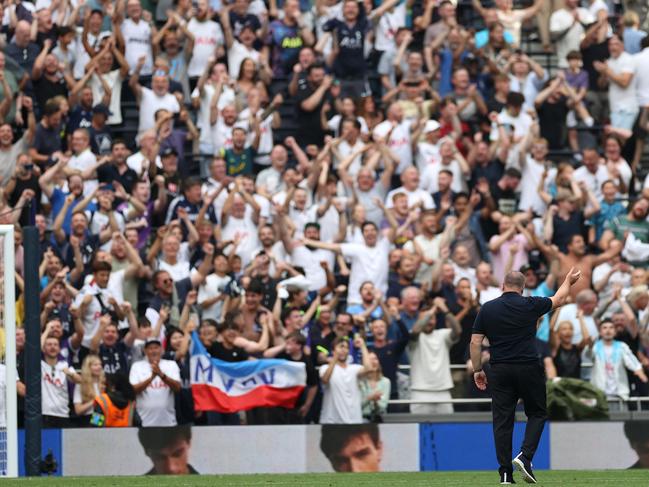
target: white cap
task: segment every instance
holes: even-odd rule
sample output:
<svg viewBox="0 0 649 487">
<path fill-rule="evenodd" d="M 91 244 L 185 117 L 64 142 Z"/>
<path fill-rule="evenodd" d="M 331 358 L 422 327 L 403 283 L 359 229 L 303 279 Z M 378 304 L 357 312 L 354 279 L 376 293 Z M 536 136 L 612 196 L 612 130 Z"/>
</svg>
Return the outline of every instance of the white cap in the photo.
<svg viewBox="0 0 649 487">
<path fill-rule="evenodd" d="M 428 120 L 425 125 L 423 132 L 425 133 L 429 133 L 437 130 L 442 126 L 435 120 Z"/>
</svg>

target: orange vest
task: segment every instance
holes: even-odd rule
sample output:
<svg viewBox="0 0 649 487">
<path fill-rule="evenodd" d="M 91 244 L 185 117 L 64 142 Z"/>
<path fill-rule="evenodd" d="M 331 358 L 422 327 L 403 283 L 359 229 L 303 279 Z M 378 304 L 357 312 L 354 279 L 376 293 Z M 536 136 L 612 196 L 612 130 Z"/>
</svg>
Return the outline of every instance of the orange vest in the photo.
<svg viewBox="0 0 649 487">
<path fill-rule="evenodd" d="M 113 404 L 108 394 L 104 393 L 95 397 L 95 402 L 102 410 L 104 418 L 104 427 L 128 427 L 133 425 L 134 405 L 131 401 L 126 408 L 120 409 Z"/>
</svg>

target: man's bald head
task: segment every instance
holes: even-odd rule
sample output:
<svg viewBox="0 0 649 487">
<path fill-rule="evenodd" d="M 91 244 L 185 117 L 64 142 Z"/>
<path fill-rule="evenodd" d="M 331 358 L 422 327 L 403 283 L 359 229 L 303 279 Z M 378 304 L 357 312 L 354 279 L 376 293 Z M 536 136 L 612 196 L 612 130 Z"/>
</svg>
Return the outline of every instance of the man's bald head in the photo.
<svg viewBox="0 0 649 487">
<path fill-rule="evenodd" d="M 526 279 L 524 274 L 520 272 L 516 271 L 510 271 L 505 277 L 503 283 L 503 291 L 512 291 L 520 293 L 523 291 L 525 284 Z"/>
</svg>

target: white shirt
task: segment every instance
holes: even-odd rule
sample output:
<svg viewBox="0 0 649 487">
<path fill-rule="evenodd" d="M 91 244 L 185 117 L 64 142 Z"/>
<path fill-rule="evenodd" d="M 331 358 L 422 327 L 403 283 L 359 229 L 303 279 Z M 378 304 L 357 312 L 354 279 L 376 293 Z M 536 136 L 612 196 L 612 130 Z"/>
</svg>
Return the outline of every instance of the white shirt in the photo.
<svg viewBox="0 0 649 487">
<path fill-rule="evenodd" d="M 498 115 L 498 123 L 505 125 L 510 135 L 519 138 L 525 136 L 530 131 L 533 121 L 529 114 L 521 110 L 518 116 L 515 117 L 508 113 L 506 109 L 503 109 Z M 499 131 L 496 123 L 492 123 L 492 127 L 490 136 L 490 140 L 495 141 L 499 139 Z"/>
<path fill-rule="evenodd" d="M 328 120 L 327 125 L 329 129 L 334 132 L 334 136 L 337 137 L 340 135 L 340 125 L 342 118 L 342 114 L 335 114 L 332 118 Z M 360 124 L 361 127 L 360 132 L 362 134 L 369 134 L 369 130 L 366 122 L 363 117 L 358 116 L 356 119 Z"/>
<path fill-rule="evenodd" d="M 411 207 L 420 202 L 423 202 L 423 209 L 434 209 L 435 205 L 433 200 L 431 194 L 420 188 L 411 191 L 402 186 L 389 192 L 386 198 L 386 202 L 385 204 L 386 208 L 393 208 L 393 197 L 395 194 L 402 193 L 406 194 L 408 198 L 408 206 Z"/>
<path fill-rule="evenodd" d="M 429 193 L 434 193 L 439 191 L 438 180 L 438 175 L 441 170 L 445 170 L 450 171 L 453 175 L 451 186 L 451 190 L 456 193 L 467 191 L 466 184 L 466 178 L 463 172 L 460 163 L 454 159 L 448 164 L 443 164 L 441 161 L 437 163 L 428 164 L 422 172 L 420 182 L 420 188 L 424 189 Z"/>
<path fill-rule="evenodd" d="M 208 62 L 209 57 L 214 55 L 217 46 L 222 46 L 224 42 L 224 38 L 222 30 L 219 24 L 211 20 L 202 21 L 192 18 L 188 23 L 187 28 L 194 36 L 194 42 L 191 59 L 188 68 L 188 76 L 193 77 L 198 77 L 202 75 Z"/>
<path fill-rule="evenodd" d="M 449 351 L 451 347 L 457 340 L 452 338 L 452 329 L 436 329 L 428 334 L 421 332 L 416 341 L 410 341 L 409 352 L 411 367 L 410 375 L 411 379 L 411 389 L 431 392 L 448 390 L 453 387 L 453 381 L 451 376 Z"/>
<path fill-rule="evenodd" d="M 227 223 L 223 226 L 222 235 L 222 240 L 233 240 L 236 234 L 239 233 L 241 238 L 240 244 L 237 248 L 237 255 L 241 256 L 243 268 L 251 262 L 253 258 L 252 254 L 254 250 L 261 246 L 258 237 L 258 229 L 252 219 L 244 217 L 240 219 L 230 215 L 227 219 Z"/>
<path fill-rule="evenodd" d="M 583 181 L 585 182 L 587 186 L 593 193 L 598 201 L 602 199 L 601 187 L 603 183 L 609 179 L 609 175 L 608 171 L 604 165 L 599 164 L 596 173 L 594 174 L 589 171 L 586 166 L 582 166 L 576 169 L 573 174 L 573 179 L 578 182 Z"/>
<path fill-rule="evenodd" d="M 326 286 L 326 274 L 319 263 L 325 260 L 328 264 L 330 269 L 334 269 L 335 259 L 335 255 L 330 251 L 321 249 L 309 250 L 305 246 L 301 245 L 293 249 L 291 256 L 291 260 L 294 265 L 302 267 L 305 272 L 305 276 L 309 282 L 309 291 L 316 291 Z"/>
<path fill-rule="evenodd" d="M 151 75 L 153 71 L 153 64 L 151 36 L 151 26 L 142 19 L 137 24 L 131 18 L 126 18 L 122 23 L 120 28 L 125 41 L 125 58 L 128 63 L 130 68 L 129 73 L 133 73 L 140 57 L 145 55 L 145 62 L 139 74 L 145 76 Z"/>
<path fill-rule="evenodd" d="M 440 163 L 441 159 L 440 153 L 438 145 L 423 141 L 417 144 L 417 150 L 416 165 L 422 175 L 429 165 Z"/>
<path fill-rule="evenodd" d="M 190 97 L 196 98 L 200 97 L 200 104 L 197 116 L 197 127 L 200 131 L 200 143 L 205 144 L 214 145 L 212 127 L 210 121 L 210 106 L 212 98 L 216 92 L 215 86 L 209 82 L 204 85 L 202 96 L 196 87 Z M 224 86 L 217 104 L 218 111 L 222 110 L 225 106 L 230 105 L 235 103 L 235 93 L 230 87 Z"/>
<path fill-rule="evenodd" d="M 520 188 L 521 186 L 521 197 L 519 205 L 520 211 L 526 211 L 529 207 L 538 215 L 542 215 L 545 213 L 547 206 L 540 196 L 538 189 L 545 168 L 545 164 L 534 159 L 531 155 L 526 154 L 526 162 L 521 169 L 522 174 Z M 553 168 L 546 177 L 546 181 L 553 181 L 556 172 Z"/>
<path fill-rule="evenodd" d="M 346 258 L 351 260 L 352 266 L 349 278 L 348 292 L 348 296 L 347 300 L 348 304 L 359 304 L 363 301 L 360 296 L 360 288 L 363 282 L 368 281 L 373 282 L 375 287 L 382 291 L 385 295 L 388 285 L 388 271 L 389 273 L 388 261 L 390 246 L 388 239 L 379 237 L 375 247 L 369 247 L 364 244 L 345 243 L 341 245 L 342 254 Z"/>
<path fill-rule="evenodd" d="M 69 160 L 68 165 L 70 169 L 82 171 L 94 166 L 97 162 L 96 156 L 92 152 L 89 147 L 77 155 L 73 155 Z M 84 196 L 91 194 L 98 186 L 98 179 L 84 179 Z"/>
<path fill-rule="evenodd" d="M 190 266 L 189 262 L 178 259 L 176 263 L 172 265 L 161 259 L 158 263 L 158 270 L 163 270 L 168 272 L 174 281 L 179 281 L 186 278 L 190 277 L 191 273 Z"/>
<path fill-rule="evenodd" d="M 141 174 L 144 174 L 143 178 L 148 180 L 148 170 L 150 162 L 140 151 L 128 157 L 126 161 L 128 167 L 134 171 L 135 171 L 139 178 Z M 161 161 L 160 156 L 156 156 L 155 162 L 157 167 L 161 167 Z"/>
<path fill-rule="evenodd" d="M 163 426 L 173 426 L 177 424 L 176 420 L 174 400 L 174 393 L 160 377 L 156 376 L 146 389 L 136 396 L 136 408 L 142 422 L 142 427 Z M 142 382 L 151 377 L 152 372 L 150 363 L 145 359 L 132 364 L 129 376 L 130 383 L 134 385 Z M 180 371 L 175 361 L 160 359 L 159 368 L 163 374 L 176 381 L 180 381 Z"/>
<path fill-rule="evenodd" d="M 84 298 L 88 294 L 93 295 L 93 299 L 91 299 L 88 305 L 85 309 L 85 313 L 81 318 L 84 329 L 84 336 L 82 342 L 83 347 L 89 348 L 92 339 L 96 333 L 99 327 L 99 319 L 102 314 L 102 308 L 96 295 L 100 294 L 104 306 L 110 307 L 109 300 L 112 296 L 117 302 L 117 296 L 114 295 L 109 288 L 99 288 L 96 284 L 92 283 L 84 286 L 74 300 L 74 306 L 79 307 Z"/>
<path fill-rule="evenodd" d="M 405 27 L 406 23 L 406 4 L 405 2 L 386 12 L 381 16 L 377 26 L 376 32 L 375 49 L 379 51 L 386 51 L 395 48 L 396 44 L 395 38 L 397 30 L 401 27 Z"/>
<path fill-rule="evenodd" d="M 572 343 L 577 344 L 581 342 L 583 338 L 579 321 L 577 318 L 577 313 L 578 309 L 576 304 L 572 303 L 563 306 L 559 311 L 559 314 L 555 324 L 555 330 L 558 329 L 559 324 L 564 321 L 571 322 L 573 327 L 573 336 Z M 589 334 L 593 338 L 598 337 L 599 333 L 595 322 L 592 315 L 588 315 L 583 317 L 586 328 Z"/>
<path fill-rule="evenodd" d="M 490 286 L 486 289 L 480 291 L 479 299 L 479 303 L 482 305 L 487 302 L 497 298 L 502 295 L 502 289 L 494 286 Z"/>
<path fill-rule="evenodd" d="M 421 234 L 415 236 L 414 241 L 417 245 L 426 259 L 436 260 L 440 258 L 440 251 L 442 238 L 442 234 L 440 233 L 428 239 L 425 235 Z M 433 265 L 429 265 L 423 262 L 421 262 L 414 281 L 419 283 L 428 282 L 431 280 L 432 276 Z M 416 253 L 413 241 L 408 241 L 404 246 L 404 250 L 414 254 Z"/>
<path fill-rule="evenodd" d="M 228 50 L 228 71 L 231 79 L 238 79 L 241 65 L 246 58 L 250 58 L 254 61 L 255 65 L 259 66 L 261 57 L 259 52 L 253 48 L 249 49 L 242 43 L 235 39 L 232 45 Z"/>
<path fill-rule="evenodd" d="M 611 111 L 621 110 L 632 111 L 636 111 L 638 108 L 636 97 L 636 88 L 633 78 L 626 89 L 609 79 L 609 103 Z M 613 73 L 617 75 L 630 73 L 634 74 L 635 70 L 634 59 L 632 55 L 623 51 L 617 58 L 610 57 L 607 61 L 607 64 Z"/>
<path fill-rule="evenodd" d="M 232 280 L 230 276 L 219 276 L 215 274 L 209 274 L 204 281 L 199 287 L 197 300 L 199 305 L 207 300 L 215 298 L 222 294 L 227 284 Z M 207 307 L 201 307 L 202 311 L 202 319 L 213 319 L 220 322 L 223 303 L 223 299 Z"/>
<path fill-rule="evenodd" d="M 558 65 L 561 68 L 568 68 L 568 63 L 566 57 L 569 51 L 574 50 L 579 51 L 579 45 L 585 33 L 582 23 L 587 25 L 593 23 L 595 19 L 588 10 L 581 8 L 576 8 L 579 16 L 579 21 L 575 22 L 573 14 L 565 8 L 556 11 L 551 15 L 549 25 L 551 33 L 558 33 L 569 29 L 567 33 L 560 39 L 556 40 Z"/>
<path fill-rule="evenodd" d="M 167 93 L 162 96 L 158 96 L 154 91 L 145 87 L 141 88 L 142 94 L 139 109 L 140 113 L 138 131 L 140 134 L 144 131 L 155 127 L 155 114 L 158 110 L 163 109 L 175 114 L 181 110 L 177 99 L 172 93 Z"/>
<path fill-rule="evenodd" d="M 67 376 L 63 371 L 68 368 L 68 364 L 64 361 L 58 361 L 53 367 L 43 360 L 41 360 L 41 380 L 42 402 L 42 414 L 45 415 L 65 418 L 69 417 L 69 409 L 68 404 L 69 400 L 68 387 L 68 380 Z"/>
<path fill-rule="evenodd" d="M 104 96 L 105 91 L 99 77 L 102 77 L 111 90 L 111 96 L 109 104 L 109 109 L 112 114 L 107 120 L 107 125 L 116 125 L 122 123 L 121 104 L 121 92 L 123 79 L 118 68 L 103 75 L 95 73 L 91 76 L 90 85 L 93 95 L 93 104 L 98 104 Z"/>
<path fill-rule="evenodd" d="M 649 106 L 649 48 L 646 48 L 633 56 L 635 68 L 634 82 L 635 86 L 637 101 L 638 106 L 642 107 Z"/>
<path fill-rule="evenodd" d="M 270 153 L 273 147 L 273 131 L 272 127 L 273 119 L 273 115 L 269 114 L 265 119 L 260 122 L 260 138 L 255 161 L 257 164 L 270 165 Z M 240 112 L 238 117 L 239 123 L 244 124 L 248 127 L 247 130 L 248 132 L 246 144 L 251 146 L 256 136 L 256 135 L 249 123 L 251 115 L 249 107 Z M 260 118 L 264 111 L 263 109 L 259 109 L 255 115 Z"/>
<path fill-rule="evenodd" d="M 401 174 L 404 169 L 412 165 L 411 133 L 410 129 L 411 125 L 410 121 L 404 119 L 401 123 L 397 124 L 392 131 L 388 142 L 388 146 L 397 157 L 399 161 L 395 174 Z M 386 120 L 376 126 L 373 132 L 376 137 L 385 137 L 392 128 L 394 122 Z"/>
<path fill-rule="evenodd" d="M 359 424 L 363 422 L 361 404 L 361 395 L 358 383 L 358 374 L 363 370 L 363 366 L 355 364 L 349 364 L 345 367 L 336 364 L 328 384 L 323 385 L 323 399 L 320 420 L 320 424 Z M 330 365 L 326 364 L 319 368 L 320 377 L 323 377 Z"/>
</svg>

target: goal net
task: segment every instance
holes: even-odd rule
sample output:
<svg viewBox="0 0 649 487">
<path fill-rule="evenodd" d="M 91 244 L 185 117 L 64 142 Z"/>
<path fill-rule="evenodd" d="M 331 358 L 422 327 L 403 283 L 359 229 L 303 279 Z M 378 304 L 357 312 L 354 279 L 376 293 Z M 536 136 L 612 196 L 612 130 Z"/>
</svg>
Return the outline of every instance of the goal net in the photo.
<svg viewBox="0 0 649 487">
<path fill-rule="evenodd" d="M 0 477 L 17 477 L 18 472 L 17 405 L 16 384 L 17 378 L 15 333 L 16 325 L 15 316 L 14 227 L 10 225 L 0 225 Z"/>
</svg>

